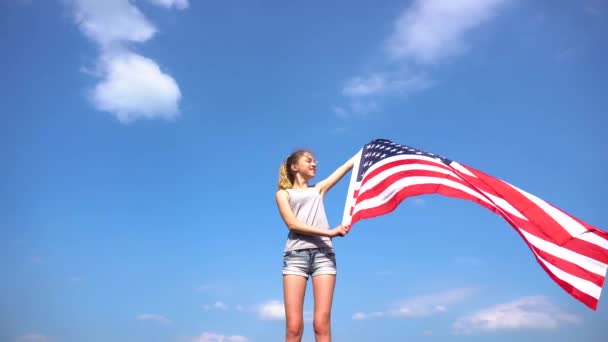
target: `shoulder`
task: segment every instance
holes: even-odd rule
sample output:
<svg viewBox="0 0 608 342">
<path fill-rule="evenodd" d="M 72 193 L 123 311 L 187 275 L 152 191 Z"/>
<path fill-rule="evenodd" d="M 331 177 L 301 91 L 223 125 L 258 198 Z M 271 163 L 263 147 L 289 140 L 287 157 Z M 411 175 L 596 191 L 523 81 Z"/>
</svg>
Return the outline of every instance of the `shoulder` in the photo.
<svg viewBox="0 0 608 342">
<path fill-rule="evenodd" d="M 289 198 L 289 193 L 287 189 L 281 189 L 276 192 L 275 196 L 277 199 L 281 198 Z"/>
</svg>

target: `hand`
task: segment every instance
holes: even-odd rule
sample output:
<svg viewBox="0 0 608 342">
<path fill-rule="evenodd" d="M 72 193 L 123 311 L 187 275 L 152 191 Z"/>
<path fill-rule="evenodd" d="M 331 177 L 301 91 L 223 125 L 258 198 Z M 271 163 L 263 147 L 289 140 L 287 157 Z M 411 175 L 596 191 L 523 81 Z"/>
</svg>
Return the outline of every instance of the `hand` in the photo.
<svg viewBox="0 0 608 342">
<path fill-rule="evenodd" d="M 331 230 L 330 233 L 331 237 L 344 236 L 349 232 L 350 228 L 349 226 L 341 225 L 339 225 Z"/>
</svg>

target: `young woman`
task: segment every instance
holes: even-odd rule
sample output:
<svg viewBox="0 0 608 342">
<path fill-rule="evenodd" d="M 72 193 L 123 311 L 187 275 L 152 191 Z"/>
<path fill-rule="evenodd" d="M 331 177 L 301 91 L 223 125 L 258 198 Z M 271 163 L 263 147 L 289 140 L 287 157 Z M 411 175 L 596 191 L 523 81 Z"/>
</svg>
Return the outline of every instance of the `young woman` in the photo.
<svg viewBox="0 0 608 342">
<path fill-rule="evenodd" d="M 327 178 L 313 185 L 307 184 L 316 175 L 316 161 L 309 151 L 298 150 L 290 155 L 281 166 L 276 200 L 280 214 L 289 230 L 283 258 L 283 283 L 286 320 L 286 342 L 300 342 L 303 334 L 303 305 L 308 276 L 313 276 L 314 314 L 313 323 L 316 342 L 331 342 L 331 309 L 336 276 L 336 259 L 331 238 L 348 234 L 348 227 L 340 225 L 331 230 L 326 217 L 323 201 L 325 195 L 353 166 L 353 157 L 335 171 Z"/>
</svg>

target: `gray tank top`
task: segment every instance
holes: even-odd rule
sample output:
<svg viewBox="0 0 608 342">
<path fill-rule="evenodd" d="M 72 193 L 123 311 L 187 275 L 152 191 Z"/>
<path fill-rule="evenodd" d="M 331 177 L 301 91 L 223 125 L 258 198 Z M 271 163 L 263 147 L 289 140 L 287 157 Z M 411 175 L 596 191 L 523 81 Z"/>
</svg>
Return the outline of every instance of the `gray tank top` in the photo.
<svg viewBox="0 0 608 342">
<path fill-rule="evenodd" d="M 291 189 L 286 189 L 289 195 L 289 202 L 292 210 L 298 220 L 307 224 L 320 228 L 330 229 L 326 215 L 321 194 L 314 187 L 310 187 L 303 191 Z M 322 236 L 314 236 L 301 234 L 290 230 L 284 251 L 287 251 L 310 248 L 333 248 L 331 238 Z"/>
</svg>

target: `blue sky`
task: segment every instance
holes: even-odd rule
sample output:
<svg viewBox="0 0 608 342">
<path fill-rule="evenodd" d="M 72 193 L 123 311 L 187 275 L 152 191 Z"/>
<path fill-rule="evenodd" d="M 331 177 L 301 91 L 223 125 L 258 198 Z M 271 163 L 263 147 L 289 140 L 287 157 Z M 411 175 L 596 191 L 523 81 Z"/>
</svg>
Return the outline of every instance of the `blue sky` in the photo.
<svg viewBox="0 0 608 342">
<path fill-rule="evenodd" d="M 180 0 L 45 1 L 7 0 L 0 3 L 2 120 L 0 147 L 3 156 L 0 227 L 0 340 L 13 342 L 128 341 L 232 342 L 281 340 L 283 336 L 281 258 L 287 233 L 273 201 L 279 164 L 295 147 L 311 148 L 320 162 L 318 176 L 325 177 L 371 139 L 384 138 L 443 155 L 505 180 L 604 230 L 608 228 L 605 194 L 608 190 L 607 47 L 608 7 L 605 1 L 526 1 L 517 0 L 405 1 L 211 2 Z M 498 216 L 471 202 L 437 196 L 422 196 L 407 200 L 391 214 L 357 223 L 347 237 L 335 240 L 339 271 L 333 310 L 334 341 L 573 341 L 606 341 L 608 302 L 602 297 L 595 313 L 569 296 L 546 275 L 518 235 Z M 327 195 L 326 208 L 331 225 L 340 223 L 349 176 Z M 304 341 L 312 341 L 312 293 L 310 284 L 306 299 Z M 405 307 L 408 314 L 392 314 Z"/>
</svg>

